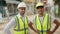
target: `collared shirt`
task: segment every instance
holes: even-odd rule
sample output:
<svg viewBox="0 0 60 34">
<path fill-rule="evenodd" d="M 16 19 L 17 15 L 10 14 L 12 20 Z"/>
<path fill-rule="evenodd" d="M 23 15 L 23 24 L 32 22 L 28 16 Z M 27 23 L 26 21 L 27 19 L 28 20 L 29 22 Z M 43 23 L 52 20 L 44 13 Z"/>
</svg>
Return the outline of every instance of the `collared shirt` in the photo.
<svg viewBox="0 0 60 34">
<path fill-rule="evenodd" d="M 4 29 L 4 30 L 6 33 L 7 34 L 11 34 L 10 30 L 8 30 L 16 25 L 16 21 L 14 17 L 10 20 L 10 21 L 6 26 Z M 17 15 L 19 16 L 23 19 L 21 20 L 24 20 L 24 16 L 26 15 L 22 16 L 19 14 Z M 28 22 L 30 22 L 29 19 Z"/>
<path fill-rule="evenodd" d="M 50 15 L 48 16 L 51 18 L 51 22 L 52 24 L 55 19 L 55 17 Z M 35 23 L 35 16 L 38 16 L 36 15 L 35 15 L 32 20 L 29 20 L 33 23 Z M 38 18 L 42 21 L 40 22 L 43 23 L 43 20 L 44 16 Z"/>
</svg>

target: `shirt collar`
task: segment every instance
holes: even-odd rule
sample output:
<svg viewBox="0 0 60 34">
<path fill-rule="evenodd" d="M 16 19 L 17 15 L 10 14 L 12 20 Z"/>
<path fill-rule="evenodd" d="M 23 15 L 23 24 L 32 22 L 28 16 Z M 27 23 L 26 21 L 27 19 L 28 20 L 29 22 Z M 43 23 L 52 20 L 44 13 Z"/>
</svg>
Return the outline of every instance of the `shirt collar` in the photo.
<svg viewBox="0 0 60 34">
<path fill-rule="evenodd" d="M 21 16 L 19 12 L 18 15 L 20 17 L 24 17 L 26 15 Z"/>
</svg>

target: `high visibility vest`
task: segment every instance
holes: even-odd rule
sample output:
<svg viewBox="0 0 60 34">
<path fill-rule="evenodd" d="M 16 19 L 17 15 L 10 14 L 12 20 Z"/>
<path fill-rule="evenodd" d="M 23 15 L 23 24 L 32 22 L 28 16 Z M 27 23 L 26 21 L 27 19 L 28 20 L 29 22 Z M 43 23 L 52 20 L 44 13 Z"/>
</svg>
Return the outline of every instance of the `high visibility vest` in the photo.
<svg viewBox="0 0 60 34">
<path fill-rule="evenodd" d="M 24 17 L 24 21 L 18 16 L 16 16 L 16 25 L 14 29 L 14 34 L 28 34 L 28 21 L 27 17 Z"/>
<path fill-rule="evenodd" d="M 36 30 L 37 28 L 40 32 L 40 34 L 47 34 L 47 29 L 48 31 L 51 27 L 50 19 L 48 14 L 47 13 L 44 17 L 43 23 L 41 23 L 41 21 L 37 15 L 35 18 L 35 22 Z"/>
<path fill-rule="evenodd" d="M 55 7 L 55 14 L 58 14 L 59 13 L 58 8 Z"/>
</svg>

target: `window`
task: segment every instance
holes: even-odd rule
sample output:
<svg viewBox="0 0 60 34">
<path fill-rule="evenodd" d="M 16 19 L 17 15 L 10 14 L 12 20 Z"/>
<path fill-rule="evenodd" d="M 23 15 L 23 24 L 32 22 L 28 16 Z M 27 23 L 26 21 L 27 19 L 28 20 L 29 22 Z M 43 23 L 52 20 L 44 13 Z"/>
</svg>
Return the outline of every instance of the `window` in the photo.
<svg viewBox="0 0 60 34">
<path fill-rule="evenodd" d="M 4 1 L 0 1 L 0 6 L 6 6 L 6 2 Z"/>
</svg>

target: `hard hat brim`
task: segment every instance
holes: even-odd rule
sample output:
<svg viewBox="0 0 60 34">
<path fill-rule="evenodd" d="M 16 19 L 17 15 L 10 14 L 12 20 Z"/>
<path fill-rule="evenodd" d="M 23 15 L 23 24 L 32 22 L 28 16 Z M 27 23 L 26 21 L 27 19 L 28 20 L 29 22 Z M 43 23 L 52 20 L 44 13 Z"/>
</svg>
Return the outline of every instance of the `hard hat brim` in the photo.
<svg viewBox="0 0 60 34">
<path fill-rule="evenodd" d="M 36 7 L 36 9 L 40 7 L 45 7 L 43 6 L 40 6 Z"/>
</svg>

